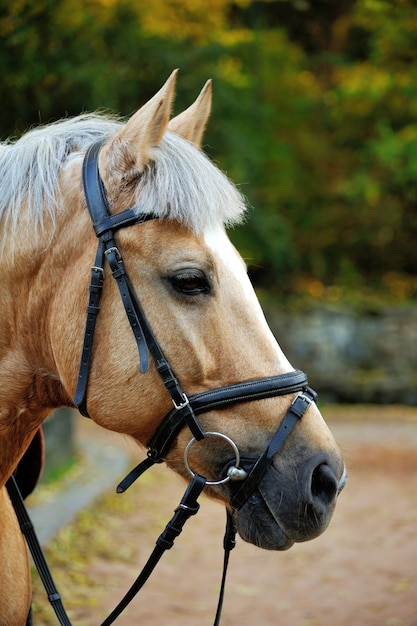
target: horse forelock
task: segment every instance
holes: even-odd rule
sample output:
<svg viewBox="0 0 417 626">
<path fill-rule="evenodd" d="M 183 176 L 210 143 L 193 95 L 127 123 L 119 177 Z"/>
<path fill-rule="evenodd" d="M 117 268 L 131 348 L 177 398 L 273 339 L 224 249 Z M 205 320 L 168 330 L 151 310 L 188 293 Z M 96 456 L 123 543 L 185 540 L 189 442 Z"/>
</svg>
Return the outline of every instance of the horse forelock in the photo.
<svg viewBox="0 0 417 626">
<path fill-rule="evenodd" d="M 59 176 L 64 166 L 73 158 L 81 158 L 90 145 L 99 140 L 105 141 L 116 135 L 123 125 L 118 118 L 93 113 L 82 115 L 30 130 L 16 141 L 7 141 L 0 143 L 0 219 L 3 223 L 3 236 L 14 237 L 23 206 L 26 214 L 25 225 L 31 228 L 31 237 L 41 236 L 45 222 L 54 227 L 58 210 L 65 210 L 59 183 Z M 241 221 L 245 208 L 243 196 L 221 171 L 197 148 L 174 133 L 167 132 L 158 146 L 154 148 L 150 161 L 138 179 L 136 194 L 138 212 L 149 212 L 178 221 L 198 233 L 215 224 L 230 225 Z"/>
<path fill-rule="evenodd" d="M 161 217 L 176 220 L 198 234 L 222 224 L 229 226 L 241 221 L 245 211 L 245 199 L 236 187 L 221 170 L 216 167 L 205 154 L 183 138 L 171 132 L 167 132 L 160 143 L 153 151 L 151 160 L 139 178 L 136 189 L 136 198 L 139 212 L 153 213 Z"/>
</svg>

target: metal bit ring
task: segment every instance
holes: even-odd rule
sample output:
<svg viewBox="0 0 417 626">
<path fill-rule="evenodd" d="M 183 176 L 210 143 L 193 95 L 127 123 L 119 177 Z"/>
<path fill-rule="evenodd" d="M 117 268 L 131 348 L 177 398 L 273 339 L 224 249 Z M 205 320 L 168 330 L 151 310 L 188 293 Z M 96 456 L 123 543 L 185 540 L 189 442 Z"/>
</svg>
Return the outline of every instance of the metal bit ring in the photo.
<svg viewBox="0 0 417 626">
<path fill-rule="evenodd" d="M 235 457 L 235 467 L 238 468 L 240 461 L 240 456 L 239 451 L 236 445 L 232 439 L 225 435 L 221 433 L 213 431 L 209 431 L 204 433 L 205 437 L 211 436 L 218 437 L 222 439 L 228 443 L 232 447 Z M 194 478 L 195 472 L 191 469 L 188 461 L 188 457 L 191 446 L 196 442 L 196 438 L 194 436 L 189 442 L 186 447 L 184 451 L 184 463 L 187 470 Z M 233 479 L 228 474 L 225 478 L 215 481 L 207 481 L 206 485 L 212 486 L 224 484 Z"/>
</svg>

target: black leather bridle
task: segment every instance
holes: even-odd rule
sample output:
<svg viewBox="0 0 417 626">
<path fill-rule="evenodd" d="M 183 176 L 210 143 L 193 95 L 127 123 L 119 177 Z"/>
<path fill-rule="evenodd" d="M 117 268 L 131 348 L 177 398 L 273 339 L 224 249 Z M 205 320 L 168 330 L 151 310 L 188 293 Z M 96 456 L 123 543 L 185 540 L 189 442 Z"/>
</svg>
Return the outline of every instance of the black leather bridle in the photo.
<svg viewBox="0 0 417 626">
<path fill-rule="evenodd" d="M 102 142 L 97 142 L 88 149 L 84 159 L 82 176 L 86 201 L 98 241 L 95 263 L 92 269 L 84 339 L 74 403 L 82 414 L 88 417 L 87 404 L 88 381 L 97 316 L 99 312 L 106 260 L 117 283 L 122 301 L 137 345 L 141 373 L 145 373 L 149 366 L 149 352 L 152 357 L 159 375 L 172 400 L 173 408 L 161 422 L 149 443 L 147 457 L 133 469 L 119 485 L 116 491 L 123 492 L 145 471 L 154 464 L 163 461 L 182 428 L 188 426 L 193 437 L 189 444 L 213 435 L 226 439 L 232 446 L 235 456 L 235 464 L 230 466 L 225 477 L 211 482 L 190 470 L 185 453 L 185 463 L 193 478 L 165 530 L 158 539 L 153 553 L 135 582 L 120 603 L 101 626 L 110 626 L 147 580 L 163 552 L 171 547 L 188 517 L 198 511 L 197 499 L 206 484 L 220 484 L 230 480 L 239 482 L 231 498 L 231 509 L 240 509 L 262 480 L 272 461 L 297 423 L 316 399 L 316 393 L 309 387 L 305 374 L 298 370 L 279 375 L 244 381 L 188 396 L 182 388 L 154 335 L 127 274 L 121 253 L 116 244 L 115 234 L 119 229 L 159 218 L 153 214 L 140 213 L 135 206 L 113 215 L 110 212 L 103 183 L 99 174 L 98 157 Z M 221 433 L 206 432 L 196 416 L 210 411 L 227 408 L 233 404 L 297 393 L 264 452 L 244 470 L 239 467 L 239 453 L 233 441 Z M 235 543 L 235 531 L 232 514 L 228 510 L 224 544 L 225 558 L 219 603 L 214 624 L 219 625 L 229 553 Z M 50 584 L 48 579 L 48 596 L 62 625 L 70 625 L 68 618 L 62 618 L 60 597 L 56 590 L 49 594 Z"/>
<path fill-rule="evenodd" d="M 87 205 L 98 241 L 98 247 L 95 262 L 92 270 L 84 340 L 74 403 L 83 415 L 88 416 L 87 405 L 87 387 L 94 335 L 104 277 L 104 264 L 106 259 L 117 283 L 123 304 L 138 348 L 141 373 L 146 372 L 149 366 L 148 351 L 152 356 L 157 370 L 170 396 L 174 407 L 162 421 L 149 443 L 147 459 L 135 468 L 119 487 L 119 491 L 123 491 L 150 466 L 163 460 L 181 429 L 187 425 L 196 441 L 203 439 L 207 435 L 196 416 L 215 409 L 222 409 L 238 403 L 294 393 L 298 394 L 273 437 L 268 447 L 244 480 L 244 484 L 232 502 L 233 509 L 240 508 L 260 482 L 272 459 L 296 424 L 316 397 L 316 393 L 309 387 L 305 374 L 298 370 L 279 375 L 245 381 L 199 393 L 189 397 L 182 388 L 154 335 L 126 272 L 121 253 L 116 245 L 115 234 L 117 230 L 153 219 L 158 219 L 157 215 L 138 212 L 136 206 L 111 216 L 98 166 L 98 155 L 103 142 L 97 142 L 88 149 L 83 162 L 83 185 Z"/>
</svg>

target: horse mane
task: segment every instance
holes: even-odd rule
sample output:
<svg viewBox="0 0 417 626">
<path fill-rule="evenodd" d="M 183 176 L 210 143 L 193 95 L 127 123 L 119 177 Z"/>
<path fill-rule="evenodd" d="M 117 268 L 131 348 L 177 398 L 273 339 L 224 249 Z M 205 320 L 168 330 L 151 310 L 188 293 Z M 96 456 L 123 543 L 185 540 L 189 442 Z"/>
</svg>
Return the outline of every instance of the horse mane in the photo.
<svg viewBox="0 0 417 626">
<path fill-rule="evenodd" d="M 98 140 L 106 141 L 117 134 L 123 123 L 115 117 L 93 113 L 88 113 L 32 129 L 15 141 L 9 140 L 0 143 L 0 218 L 3 222 L 3 234 L 13 235 L 17 228 L 22 207 L 26 213 L 25 224 L 32 227 L 32 235 L 42 232 L 46 217 L 54 226 L 57 211 L 66 209 L 60 201 L 59 174 L 70 159 L 81 158 L 89 146 Z M 174 133 L 166 132 L 159 145 L 154 148 L 151 160 L 139 177 L 137 187 L 137 198 L 138 212 L 149 212 L 178 221 L 197 233 L 220 223 L 230 225 L 240 221 L 245 209 L 245 203 L 242 195 L 223 173 L 195 146 Z"/>
</svg>

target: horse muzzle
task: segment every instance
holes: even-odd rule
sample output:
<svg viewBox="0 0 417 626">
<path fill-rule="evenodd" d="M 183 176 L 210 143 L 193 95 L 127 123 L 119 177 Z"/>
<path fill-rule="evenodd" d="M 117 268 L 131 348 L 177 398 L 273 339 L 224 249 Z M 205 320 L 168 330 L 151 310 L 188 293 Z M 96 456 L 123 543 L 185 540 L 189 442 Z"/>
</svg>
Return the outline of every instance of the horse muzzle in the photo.
<svg viewBox="0 0 417 626">
<path fill-rule="evenodd" d="M 346 472 L 344 464 L 337 455 L 322 451 L 311 455 L 296 465 L 283 456 L 279 454 L 270 459 L 264 454 L 256 457 L 241 455 L 237 445 L 229 437 L 217 432 L 207 432 L 204 441 L 213 444 L 218 440 L 228 448 L 231 454 L 228 463 L 216 474 L 218 478 L 206 481 L 208 487 L 219 487 L 229 503 L 228 507 L 233 510 L 233 515 L 238 532 L 243 539 L 262 548 L 277 550 L 286 550 L 295 543 L 310 540 L 321 534 L 327 527 L 331 519 L 338 496 L 346 482 Z M 184 463 L 189 473 L 194 476 L 189 460 L 189 453 L 195 443 L 206 447 L 211 444 L 198 442 L 193 437 L 184 450 Z"/>
<path fill-rule="evenodd" d="M 207 485 L 218 486 L 226 497 L 229 509 L 233 510 L 237 530 L 243 539 L 260 547 L 278 550 L 288 549 L 295 542 L 307 541 L 318 536 L 327 528 L 333 513 L 338 495 L 346 482 L 345 467 L 337 450 L 315 448 L 300 432 L 290 446 L 284 445 L 296 425 L 314 402 L 316 395 L 314 391 L 307 387 L 297 394 L 265 449 L 258 455 L 240 453 L 238 447 L 229 437 L 217 432 L 207 432 L 200 442 L 207 449 L 207 438 L 220 438 L 233 452 L 233 456 L 229 453 L 229 461 L 219 473 L 213 472 L 220 479 L 208 481 Z M 196 441 L 193 437 L 185 448 L 184 463 L 188 471 L 193 474 L 188 457 L 191 448 Z M 211 458 L 216 457 L 212 449 Z"/>
<path fill-rule="evenodd" d="M 280 463 L 273 463 L 268 470 L 257 488 L 234 514 L 234 518 L 237 530 L 242 539 L 265 549 L 276 550 L 288 550 L 294 543 L 311 540 L 320 535 L 328 526 L 335 508 L 337 497 L 346 483 L 346 471 L 337 458 L 333 459 L 324 452 L 313 456 L 296 468 L 287 469 Z M 233 493 L 234 487 L 232 483 L 230 488 Z M 247 465 L 242 458 L 242 466 Z"/>
</svg>

